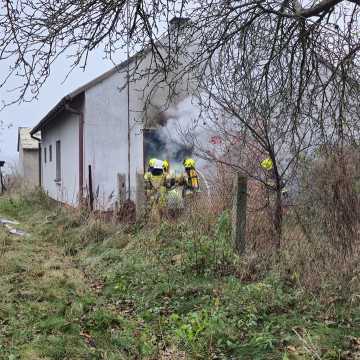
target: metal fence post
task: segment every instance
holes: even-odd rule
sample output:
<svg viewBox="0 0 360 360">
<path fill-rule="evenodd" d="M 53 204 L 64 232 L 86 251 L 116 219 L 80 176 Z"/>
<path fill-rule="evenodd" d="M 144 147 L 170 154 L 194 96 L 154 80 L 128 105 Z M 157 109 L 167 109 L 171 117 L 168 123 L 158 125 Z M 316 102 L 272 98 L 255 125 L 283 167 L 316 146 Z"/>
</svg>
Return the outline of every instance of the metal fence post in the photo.
<svg viewBox="0 0 360 360">
<path fill-rule="evenodd" d="M 247 177 L 237 173 L 235 177 L 234 185 L 233 202 L 232 227 L 232 233 L 233 243 L 237 252 L 242 255 L 245 251 L 246 239 L 246 221 L 247 199 Z"/>
</svg>

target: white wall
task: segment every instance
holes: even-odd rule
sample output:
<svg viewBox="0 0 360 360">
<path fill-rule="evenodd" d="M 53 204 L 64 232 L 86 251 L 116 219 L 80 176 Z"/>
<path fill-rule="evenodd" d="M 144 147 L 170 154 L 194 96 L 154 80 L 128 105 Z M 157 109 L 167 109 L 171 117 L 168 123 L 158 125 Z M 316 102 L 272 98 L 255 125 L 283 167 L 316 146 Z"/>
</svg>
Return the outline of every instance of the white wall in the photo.
<svg viewBox="0 0 360 360">
<path fill-rule="evenodd" d="M 85 95 L 84 128 L 84 186 L 88 185 L 88 165 L 92 165 L 93 189 L 94 194 L 98 193 L 97 206 L 103 209 L 107 209 L 112 207 L 118 196 L 117 183 L 117 173 L 128 175 L 128 134 L 127 101 L 127 92 L 118 90 L 126 81 L 124 74 L 117 73 L 88 90 Z M 134 126 L 134 121 L 132 120 L 131 142 L 132 146 L 132 154 L 131 161 L 132 173 L 131 184 L 132 200 L 135 196 L 133 186 L 135 182 L 135 175 L 137 170 L 142 167 L 142 134 L 138 126 Z"/>
<path fill-rule="evenodd" d="M 77 205 L 79 173 L 78 175 L 79 165 L 79 149 L 78 145 L 79 127 L 78 115 L 65 113 L 60 116 L 48 127 L 42 130 L 42 187 L 51 197 L 59 201 L 73 205 Z M 56 141 L 61 140 L 61 182 L 55 182 L 56 174 Z M 50 143 L 52 146 L 52 160 L 50 163 L 49 150 Z M 47 150 L 47 161 L 45 164 L 44 150 L 45 146 Z"/>
<path fill-rule="evenodd" d="M 128 103 L 126 87 L 122 89 L 126 83 L 126 68 L 111 76 L 86 91 L 84 103 L 84 196 L 87 192 L 88 182 L 88 164 L 92 167 L 93 192 L 97 198 L 96 207 L 103 209 L 111 209 L 118 197 L 117 180 L 117 174 L 124 174 L 128 180 Z M 42 131 L 42 177 L 43 187 L 51 197 L 67 203 L 76 205 L 78 192 L 78 115 L 66 114 L 52 123 L 51 127 Z M 142 131 L 144 119 L 152 120 L 157 117 L 160 111 L 165 109 L 168 92 L 166 84 L 158 84 L 155 92 L 152 86 L 147 86 L 149 78 L 141 76 L 135 82 L 130 82 L 130 110 L 131 148 L 130 195 L 132 200 L 136 200 L 136 173 L 143 173 L 143 135 Z M 61 139 L 62 155 L 62 184 L 55 184 L 56 165 L 55 142 Z M 151 53 L 138 64 L 132 63 L 131 67 L 136 65 L 138 73 L 146 73 L 151 65 Z M 144 107 L 149 91 L 153 92 L 150 106 L 147 112 L 143 112 Z M 49 146 L 51 142 L 53 149 L 53 160 L 49 163 Z M 47 147 L 47 164 L 44 163 L 44 147 Z M 127 190 L 130 188 L 127 180 Z M 154 85 L 156 80 L 152 79 Z"/>
<path fill-rule="evenodd" d="M 112 207 L 118 196 L 117 181 L 117 174 L 125 174 L 127 179 L 128 169 L 128 109 L 125 68 L 86 91 L 85 97 L 84 116 L 84 186 L 88 185 L 88 165 L 92 165 L 93 190 L 94 194 L 98 193 L 97 206 L 103 209 L 108 209 Z M 148 86 L 149 77 L 135 76 L 136 81 L 130 81 L 130 108 L 131 150 L 130 163 L 131 169 L 130 174 L 130 195 L 132 200 L 136 200 L 136 174 L 144 172 L 143 159 L 143 129 L 144 119 L 157 118 L 160 110 L 164 110 L 164 106 L 167 101 L 168 89 L 166 84 L 157 85 L 156 90 Z M 132 63 L 131 67 L 136 67 L 138 75 L 146 73 L 151 65 L 151 53 L 138 64 Z M 149 91 L 153 91 L 151 103 L 145 114 L 143 111 Z M 127 191 L 129 189 L 129 185 L 127 180 Z M 154 85 L 156 80 L 152 79 Z"/>
</svg>

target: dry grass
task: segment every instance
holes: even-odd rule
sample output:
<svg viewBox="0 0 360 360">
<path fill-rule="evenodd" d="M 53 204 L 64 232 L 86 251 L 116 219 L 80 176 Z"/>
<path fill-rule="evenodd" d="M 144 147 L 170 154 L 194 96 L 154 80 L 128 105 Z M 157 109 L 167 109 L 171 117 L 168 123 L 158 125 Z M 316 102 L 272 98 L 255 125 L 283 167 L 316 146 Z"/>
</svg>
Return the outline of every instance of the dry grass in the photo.
<svg viewBox="0 0 360 360">
<path fill-rule="evenodd" d="M 250 359 L 290 359 L 294 348 L 300 358 L 309 359 L 316 353 L 328 360 L 340 359 L 344 351 L 353 349 L 346 344 L 349 332 L 358 337 L 358 299 L 353 297 L 346 303 L 339 300 L 342 294 L 327 292 L 328 298 L 312 297 L 311 292 L 310 275 L 320 278 L 305 258 L 311 255 L 314 259 L 322 251 L 322 247 L 315 251 L 312 243 L 300 241 L 303 230 L 288 223 L 284 235 L 284 250 L 277 254 L 267 249 L 250 253 L 242 259 L 235 255 L 230 242 L 230 220 L 227 211 L 219 217 L 208 211 L 196 213 L 175 223 L 163 221 L 160 225 L 152 226 L 142 224 L 114 225 L 82 212 L 62 208 L 44 198 L 42 194 L 31 194 L 26 197 L 0 201 L 0 214 L 11 214 L 22 222 L 22 226 L 32 234 L 27 240 L 10 237 L 0 230 L 0 265 L 0 291 L 4 295 L 0 300 L 0 322 L 6 326 L 0 328 L 0 359 L 8 360 L 10 356 L 20 359 L 65 359 L 78 360 L 87 358 L 102 359 L 192 359 L 229 358 Z"/>
</svg>

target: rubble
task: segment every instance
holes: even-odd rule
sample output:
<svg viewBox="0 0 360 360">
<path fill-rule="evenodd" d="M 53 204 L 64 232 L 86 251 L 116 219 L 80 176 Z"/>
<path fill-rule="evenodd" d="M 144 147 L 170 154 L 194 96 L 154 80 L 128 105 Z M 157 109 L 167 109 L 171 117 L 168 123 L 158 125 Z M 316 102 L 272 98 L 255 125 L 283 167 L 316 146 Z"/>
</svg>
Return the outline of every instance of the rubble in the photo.
<svg viewBox="0 0 360 360">
<path fill-rule="evenodd" d="M 5 224 L 18 225 L 19 223 L 19 222 L 6 219 L 2 218 L 0 218 L 0 224 Z"/>
<path fill-rule="evenodd" d="M 20 237 L 31 235 L 24 231 L 16 228 L 11 225 L 18 225 L 19 223 L 19 222 L 11 220 L 6 219 L 4 218 L 0 218 L 0 224 L 4 226 L 8 231 L 11 234 L 17 236 L 22 236 Z"/>
</svg>

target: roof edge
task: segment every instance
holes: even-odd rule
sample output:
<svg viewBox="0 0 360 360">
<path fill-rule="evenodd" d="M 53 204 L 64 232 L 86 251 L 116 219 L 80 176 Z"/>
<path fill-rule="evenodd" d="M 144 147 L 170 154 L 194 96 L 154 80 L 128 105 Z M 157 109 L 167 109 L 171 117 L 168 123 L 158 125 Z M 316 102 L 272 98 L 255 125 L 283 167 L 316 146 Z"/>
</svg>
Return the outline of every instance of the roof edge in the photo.
<svg viewBox="0 0 360 360">
<path fill-rule="evenodd" d="M 91 88 L 101 82 L 105 80 L 114 74 L 125 68 L 135 60 L 142 56 L 147 55 L 151 51 L 151 47 L 152 46 L 148 45 L 124 61 L 105 72 L 97 77 L 71 92 L 65 96 L 48 112 L 30 132 L 30 135 L 33 135 L 42 129 L 46 124 L 50 122 L 53 117 L 60 112 L 64 110 L 65 105 L 81 94 L 84 93 Z"/>
<path fill-rule="evenodd" d="M 62 111 L 66 103 L 72 99 L 68 95 L 64 97 L 50 110 L 30 132 L 31 137 L 32 136 L 43 128 L 58 112 Z"/>
<path fill-rule="evenodd" d="M 21 149 L 25 151 L 26 150 L 32 150 L 37 149 L 37 142 L 32 138 L 30 133 L 32 129 L 29 127 L 20 126 L 18 129 L 17 150 L 18 153 Z M 36 143 L 36 148 L 35 146 Z"/>
</svg>

